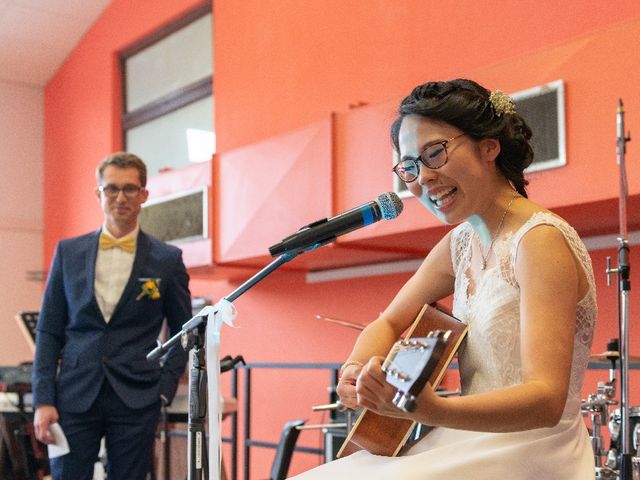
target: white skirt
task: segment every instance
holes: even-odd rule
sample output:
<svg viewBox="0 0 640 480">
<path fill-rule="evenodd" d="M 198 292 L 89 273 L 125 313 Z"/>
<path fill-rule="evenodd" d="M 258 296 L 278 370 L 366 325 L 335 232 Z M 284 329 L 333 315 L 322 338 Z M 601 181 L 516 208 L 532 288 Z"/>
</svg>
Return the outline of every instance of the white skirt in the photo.
<svg viewBox="0 0 640 480">
<path fill-rule="evenodd" d="M 391 480 L 491 480 L 502 479 L 525 480 L 591 480 L 595 478 L 594 456 L 586 428 L 581 416 L 561 420 L 555 427 L 510 433 L 493 433 L 465 431 L 438 427 L 433 429 L 404 455 L 399 457 L 383 457 L 361 451 L 344 458 L 325 464 L 294 477 L 295 480 Z"/>
</svg>

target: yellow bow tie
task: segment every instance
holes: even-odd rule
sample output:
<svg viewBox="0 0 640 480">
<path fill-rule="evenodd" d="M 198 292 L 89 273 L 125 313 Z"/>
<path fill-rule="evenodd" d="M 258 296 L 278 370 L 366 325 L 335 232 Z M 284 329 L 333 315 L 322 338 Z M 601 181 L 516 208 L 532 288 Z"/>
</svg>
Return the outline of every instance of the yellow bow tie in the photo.
<svg viewBox="0 0 640 480">
<path fill-rule="evenodd" d="M 103 233 L 100 233 L 99 244 L 100 249 L 120 248 L 124 251 L 130 253 L 134 253 L 135 251 L 136 243 L 134 238 L 130 236 L 127 236 L 117 239 Z"/>
</svg>

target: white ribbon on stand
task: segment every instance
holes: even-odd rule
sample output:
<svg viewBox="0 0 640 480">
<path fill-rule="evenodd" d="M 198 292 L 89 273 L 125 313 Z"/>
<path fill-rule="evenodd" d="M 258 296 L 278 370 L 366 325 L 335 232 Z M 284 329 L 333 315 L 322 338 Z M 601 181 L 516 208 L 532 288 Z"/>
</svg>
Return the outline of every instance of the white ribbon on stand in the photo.
<svg viewBox="0 0 640 480">
<path fill-rule="evenodd" d="M 233 322 L 237 316 L 237 311 L 232 303 L 224 298 L 212 306 L 208 306 L 202 309 L 198 316 L 207 316 L 206 343 L 207 387 L 208 402 L 209 434 L 208 456 L 209 460 L 209 480 L 220 480 L 222 436 L 221 427 L 222 414 L 221 405 L 223 401 L 220 391 L 220 333 L 224 323 L 234 328 Z"/>
</svg>

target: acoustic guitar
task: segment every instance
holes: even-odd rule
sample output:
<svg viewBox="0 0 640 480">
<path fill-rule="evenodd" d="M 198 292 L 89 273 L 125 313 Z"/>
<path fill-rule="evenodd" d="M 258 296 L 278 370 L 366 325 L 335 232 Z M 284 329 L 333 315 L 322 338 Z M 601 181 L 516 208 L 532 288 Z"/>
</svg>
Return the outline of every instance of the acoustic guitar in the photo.
<svg viewBox="0 0 640 480">
<path fill-rule="evenodd" d="M 415 406 L 414 399 L 428 382 L 434 390 L 438 387 L 446 371 L 467 333 L 467 326 L 438 307 L 425 304 L 402 341 L 397 342 L 392 348 L 383 364 L 387 382 L 396 387 L 398 391 L 394 399 L 394 404 L 405 411 L 411 411 Z M 416 425 L 413 420 L 384 416 L 365 409 L 360 415 L 344 442 L 336 457 L 341 458 L 363 449 L 375 455 L 392 456 L 398 455 Z"/>
</svg>

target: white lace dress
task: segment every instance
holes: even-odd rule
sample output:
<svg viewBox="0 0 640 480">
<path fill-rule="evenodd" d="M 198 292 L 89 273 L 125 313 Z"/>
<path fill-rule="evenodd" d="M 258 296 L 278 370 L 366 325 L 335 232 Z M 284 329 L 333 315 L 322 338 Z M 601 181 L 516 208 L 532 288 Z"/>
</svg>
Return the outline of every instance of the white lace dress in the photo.
<svg viewBox="0 0 640 480">
<path fill-rule="evenodd" d="M 514 385 L 522 381 L 520 354 L 519 289 L 514 276 L 515 257 L 520 240 L 533 227 L 543 224 L 552 225 L 560 230 L 584 269 L 589 282 L 589 291 L 578 303 L 570 390 L 561 421 L 554 427 L 511 433 L 489 433 L 465 431 L 439 427 L 432 430 L 404 456 L 395 458 L 375 456 L 365 452 L 358 452 L 345 458 L 326 464 L 295 477 L 296 480 L 340 479 L 387 480 L 393 479 L 412 480 L 477 480 L 481 479 L 548 480 L 589 480 L 595 477 L 593 453 L 580 410 L 580 400 L 583 376 L 588 363 L 596 314 L 595 292 L 591 262 L 588 254 L 577 234 L 567 223 L 552 214 L 539 212 L 517 231 L 495 245 L 497 265 L 485 272 L 478 285 L 471 286 L 467 273 L 470 268 L 473 231 L 469 223 L 461 224 L 453 231 L 451 248 L 456 277 L 453 314 L 469 326 L 466 343 L 459 353 L 459 367 L 463 394 L 471 394 Z M 470 287 L 475 291 L 469 296 Z"/>
</svg>

